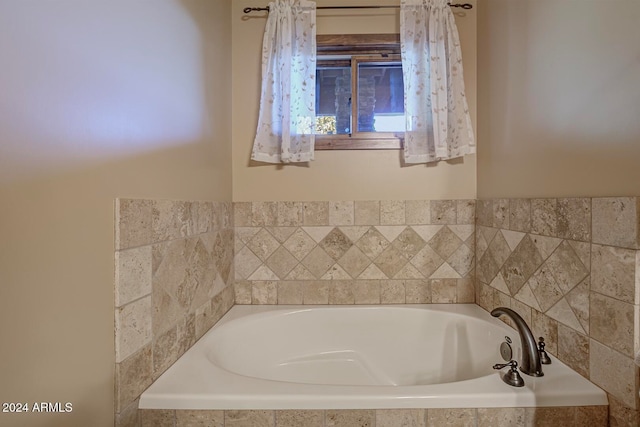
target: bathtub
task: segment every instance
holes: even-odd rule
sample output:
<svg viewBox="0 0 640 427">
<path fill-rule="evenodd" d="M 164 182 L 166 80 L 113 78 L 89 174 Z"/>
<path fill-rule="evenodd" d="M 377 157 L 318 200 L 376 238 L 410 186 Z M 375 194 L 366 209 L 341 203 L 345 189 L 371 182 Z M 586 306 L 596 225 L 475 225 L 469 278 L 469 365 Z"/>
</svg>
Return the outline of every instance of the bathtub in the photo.
<svg viewBox="0 0 640 427">
<path fill-rule="evenodd" d="M 512 340 L 516 359 L 521 359 L 518 333 L 491 316 L 477 305 L 430 304 L 426 305 L 354 306 L 235 306 L 189 350 L 142 394 L 139 403 L 141 409 L 325 409 L 530 407 L 608 405 L 605 393 L 554 357 L 551 365 L 543 365 L 544 376 L 536 378 L 522 374 L 526 385 L 518 389 L 502 382 L 501 372 L 491 369 L 495 363 L 504 363 L 498 348 L 507 335 Z"/>
</svg>

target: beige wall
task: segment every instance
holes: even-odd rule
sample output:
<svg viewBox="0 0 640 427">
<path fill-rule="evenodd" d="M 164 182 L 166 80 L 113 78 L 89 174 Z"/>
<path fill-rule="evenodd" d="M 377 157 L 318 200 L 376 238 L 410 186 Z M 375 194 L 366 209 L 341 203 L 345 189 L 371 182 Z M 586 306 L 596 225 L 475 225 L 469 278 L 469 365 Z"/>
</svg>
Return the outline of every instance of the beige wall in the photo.
<svg viewBox="0 0 640 427">
<path fill-rule="evenodd" d="M 315 161 L 303 166 L 291 165 L 284 167 L 250 162 L 250 155 L 258 116 L 260 84 L 260 55 L 266 15 L 257 13 L 246 16 L 241 10 L 246 6 L 256 6 L 252 0 L 242 0 L 233 3 L 233 100 L 232 104 L 233 140 L 233 201 L 332 200 L 380 200 L 476 198 L 476 156 L 466 156 L 463 161 L 449 164 L 443 162 L 434 167 L 422 165 L 401 167 L 399 150 L 316 152 Z M 319 11 L 317 17 L 317 34 L 364 33 L 397 33 L 399 25 L 397 9 L 355 11 Z M 475 121 L 476 85 L 476 47 L 475 42 L 476 8 L 457 19 L 462 43 L 467 91 L 472 114 Z M 353 0 L 348 5 L 390 4 L 381 0 Z M 317 0 L 317 6 L 336 4 L 327 0 Z"/>
<path fill-rule="evenodd" d="M 479 132 L 478 155 L 478 197 L 536 197 L 637 195 L 640 190 L 640 114 L 640 2 L 633 0 L 602 1 L 598 0 L 481 0 L 478 9 L 478 113 Z"/>
<path fill-rule="evenodd" d="M 69 414 L 0 414 L 1 426 L 113 426 L 114 398 L 113 290 L 114 274 L 114 197 L 166 198 L 188 200 L 231 200 L 230 89 L 230 33 L 230 2 L 219 0 L 177 0 L 88 2 L 77 0 L 37 1 L 3 0 L 0 4 L 0 55 L 3 59 L 0 83 L 0 285 L 0 378 L 0 402 L 72 402 L 74 411 Z"/>
</svg>

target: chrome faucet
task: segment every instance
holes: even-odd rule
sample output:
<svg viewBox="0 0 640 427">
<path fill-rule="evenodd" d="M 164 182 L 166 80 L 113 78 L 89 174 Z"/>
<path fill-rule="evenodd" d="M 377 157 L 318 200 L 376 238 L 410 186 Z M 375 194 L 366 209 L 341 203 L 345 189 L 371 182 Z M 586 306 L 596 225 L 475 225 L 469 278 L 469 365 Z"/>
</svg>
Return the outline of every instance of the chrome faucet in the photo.
<svg viewBox="0 0 640 427">
<path fill-rule="evenodd" d="M 514 311 L 505 307 L 499 307 L 490 312 L 492 316 L 497 317 L 501 315 L 505 315 L 511 318 L 515 324 L 520 336 L 522 351 L 522 361 L 520 369 L 523 373 L 536 377 L 543 376 L 540 357 L 536 341 L 530 329 L 522 317 Z"/>
</svg>

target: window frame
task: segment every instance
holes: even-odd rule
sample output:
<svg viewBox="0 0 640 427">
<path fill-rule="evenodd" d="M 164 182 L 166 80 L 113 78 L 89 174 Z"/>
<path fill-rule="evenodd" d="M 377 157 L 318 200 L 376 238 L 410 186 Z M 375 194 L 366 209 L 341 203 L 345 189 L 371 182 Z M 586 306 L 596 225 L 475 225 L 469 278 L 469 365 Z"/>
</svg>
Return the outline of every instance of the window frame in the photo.
<svg viewBox="0 0 640 427">
<path fill-rule="evenodd" d="M 400 62 L 400 39 L 399 34 L 351 34 L 349 35 L 317 35 L 317 65 L 330 65 L 339 62 L 334 59 L 323 60 L 321 56 L 332 55 L 342 55 L 351 57 L 341 61 L 349 61 L 351 66 L 351 107 L 352 127 L 352 134 L 335 134 L 331 135 L 315 134 L 315 150 L 386 150 L 393 149 L 397 150 L 403 148 L 404 132 L 361 132 L 357 130 L 358 110 L 358 64 L 372 62 Z"/>
</svg>

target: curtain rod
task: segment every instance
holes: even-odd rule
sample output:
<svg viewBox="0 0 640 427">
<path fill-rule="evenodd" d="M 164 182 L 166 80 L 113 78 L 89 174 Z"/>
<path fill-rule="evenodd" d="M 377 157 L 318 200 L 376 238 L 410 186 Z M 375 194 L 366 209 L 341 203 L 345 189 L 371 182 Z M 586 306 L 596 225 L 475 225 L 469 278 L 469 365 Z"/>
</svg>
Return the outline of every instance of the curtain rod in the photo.
<svg viewBox="0 0 640 427">
<path fill-rule="evenodd" d="M 371 5 L 369 6 L 326 6 L 316 7 L 317 10 L 332 9 L 376 9 L 395 8 L 399 8 L 399 5 L 386 5 L 377 6 Z M 265 7 L 247 7 L 243 9 L 245 15 L 254 11 L 269 11 L 269 6 Z M 473 5 L 468 3 L 458 4 L 453 4 L 449 3 L 449 7 L 458 7 L 464 9 L 472 9 Z"/>
</svg>

